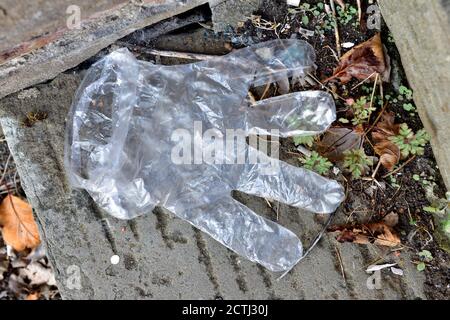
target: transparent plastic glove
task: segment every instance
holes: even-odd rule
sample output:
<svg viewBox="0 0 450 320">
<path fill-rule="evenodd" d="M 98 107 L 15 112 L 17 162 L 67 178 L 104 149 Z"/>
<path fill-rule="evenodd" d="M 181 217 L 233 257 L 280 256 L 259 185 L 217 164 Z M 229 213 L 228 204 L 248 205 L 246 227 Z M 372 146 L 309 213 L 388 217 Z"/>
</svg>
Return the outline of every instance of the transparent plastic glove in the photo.
<svg viewBox="0 0 450 320">
<path fill-rule="evenodd" d="M 344 198 L 343 188 L 337 183 L 311 172 L 268 157 L 265 153 L 245 144 L 245 136 L 251 134 L 272 134 L 276 128 L 279 136 L 308 135 L 324 132 L 336 118 L 333 98 L 325 92 L 300 92 L 261 101 L 249 108 L 246 99 L 250 85 L 261 85 L 291 77 L 301 77 L 314 69 L 314 50 L 307 42 L 295 40 L 277 40 L 238 50 L 224 57 L 192 64 L 172 66 L 162 66 L 136 60 L 125 48 L 116 51 L 97 63 L 89 70 L 76 95 L 68 121 L 66 148 L 66 168 L 72 184 L 87 190 L 99 206 L 117 218 L 130 219 L 149 212 L 156 206 L 161 206 L 205 232 L 235 252 L 274 271 L 290 270 L 302 257 L 303 247 L 297 236 L 287 229 L 258 215 L 231 197 L 232 189 L 278 201 L 317 213 L 332 213 Z M 209 161 L 203 158 L 219 139 L 201 139 L 209 132 L 225 139 L 230 129 L 243 132 L 244 139 L 222 152 L 214 151 L 215 158 Z M 251 162 L 252 157 L 259 157 L 259 163 Z M 182 148 L 189 144 L 189 150 Z"/>
</svg>

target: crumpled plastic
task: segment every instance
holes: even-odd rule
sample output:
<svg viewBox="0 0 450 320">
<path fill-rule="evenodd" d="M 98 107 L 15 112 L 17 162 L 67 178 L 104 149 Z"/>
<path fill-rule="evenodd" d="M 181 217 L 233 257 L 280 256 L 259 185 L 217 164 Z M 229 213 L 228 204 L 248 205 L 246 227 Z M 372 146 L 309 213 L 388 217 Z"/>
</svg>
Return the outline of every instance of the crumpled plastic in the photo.
<svg viewBox="0 0 450 320">
<path fill-rule="evenodd" d="M 65 167 L 72 185 L 87 190 L 99 207 L 119 219 L 131 219 L 150 212 L 157 206 L 164 207 L 237 253 L 275 272 L 290 270 L 302 257 L 303 247 L 298 237 L 288 229 L 257 214 L 230 196 L 233 189 L 321 214 L 333 213 L 345 197 L 341 184 L 307 170 L 289 165 L 245 143 L 238 143 L 221 154 L 223 161 L 196 159 L 217 142 L 217 137 L 227 137 L 228 130 L 242 131 L 245 136 L 253 134 L 268 134 L 281 137 L 318 134 L 327 130 L 336 117 L 334 100 L 328 93 L 319 91 L 298 92 L 264 100 L 250 106 L 247 97 L 250 86 L 259 86 L 293 77 L 300 78 L 314 70 L 315 51 L 307 42 L 296 40 L 276 40 L 237 50 L 225 56 L 186 65 L 165 66 L 137 60 L 127 49 L 120 49 L 110 54 L 91 67 L 77 92 L 68 118 L 65 151 Z M 191 143 L 192 149 L 180 151 L 183 135 Z M 206 142 L 201 135 L 211 129 L 216 137 Z M 258 164 L 249 160 L 255 155 L 261 160 Z M 180 154 L 186 156 L 175 161 Z M 182 133 L 174 138 L 174 132 Z"/>
</svg>

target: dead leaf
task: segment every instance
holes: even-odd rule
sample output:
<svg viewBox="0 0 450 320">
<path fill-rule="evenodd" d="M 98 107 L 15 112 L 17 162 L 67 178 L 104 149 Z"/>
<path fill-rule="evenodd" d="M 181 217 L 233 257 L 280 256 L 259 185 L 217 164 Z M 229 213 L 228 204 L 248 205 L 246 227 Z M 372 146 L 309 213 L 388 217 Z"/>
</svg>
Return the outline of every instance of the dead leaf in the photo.
<svg viewBox="0 0 450 320">
<path fill-rule="evenodd" d="M 5 243 L 9 245 L 19 252 L 28 249 L 32 249 L 36 247 L 40 244 L 40 239 L 38 229 L 34 219 L 31 206 L 25 201 L 17 197 L 10 195 L 4 198 L 0 206 L 0 226 L 2 226 L 2 233 Z"/>
<path fill-rule="evenodd" d="M 380 160 L 383 167 L 390 171 L 392 171 L 397 163 L 399 162 L 401 155 L 399 148 L 393 143 L 390 141 L 386 140 L 376 144 L 374 147 L 375 152 L 379 155 L 380 155 Z"/>
<path fill-rule="evenodd" d="M 29 300 L 30 301 L 34 300 L 38 300 L 40 296 L 40 293 L 39 292 L 36 292 L 28 294 L 25 300 Z"/>
<path fill-rule="evenodd" d="M 353 77 L 361 81 L 368 79 L 369 80 L 375 80 L 377 72 L 379 74 L 384 82 L 388 82 L 390 74 L 390 60 L 383 46 L 380 35 L 379 33 L 369 40 L 357 46 L 356 46 L 341 57 L 339 65 L 335 70 L 333 76 L 324 81 L 326 82 L 335 79 L 339 79 L 344 84 L 348 83 Z"/>
<path fill-rule="evenodd" d="M 395 124 L 395 114 L 392 112 L 385 112 L 381 117 L 380 121 L 378 122 L 372 135 L 375 141 L 376 142 L 384 140 L 389 137 L 394 136 L 399 134 L 400 126 L 401 125 Z"/>
<path fill-rule="evenodd" d="M 395 123 L 395 114 L 391 112 L 389 113 L 385 113 L 381 116 L 381 120 L 377 124 L 372 133 L 372 137 L 375 143 L 374 148 L 375 152 L 380 156 L 380 160 L 383 167 L 390 171 L 392 171 L 394 167 L 399 161 L 401 157 L 401 153 L 399 147 L 391 141 L 390 142 L 389 137 L 396 136 L 399 132 L 399 125 Z"/>
<path fill-rule="evenodd" d="M 333 226 L 327 229 L 330 232 L 340 232 L 336 238 L 340 243 L 347 242 L 361 244 L 368 244 L 370 243 L 383 246 L 393 247 L 397 246 L 401 244 L 400 238 L 391 227 L 387 226 L 384 222 L 376 222 L 378 223 L 373 223 L 351 226 Z"/>
<path fill-rule="evenodd" d="M 23 281 L 32 286 L 39 286 L 45 284 L 50 285 L 48 286 L 56 285 L 56 281 L 53 273 L 51 268 L 43 266 L 40 262 L 35 262 L 30 264 L 25 268 L 19 269 L 19 276 L 23 279 L 27 281 Z"/>
<path fill-rule="evenodd" d="M 334 162 L 342 161 L 344 157 L 343 153 L 348 150 L 357 149 L 361 148 L 363 140 L 364 131 L 361 127 L 357 127 L 353 129 L 340 127 L 335 127 L 329 129 L 318 144 L 318 151 L 320 154 Z"/>
<path fill-rule="evenodd" d="M 392 212 L 388 214 L 383 218 L 383 221 L 387 226 L 392 227 L 396 226 L 397 225 L 399 221 L 399 217 L 397 213 L 393 212 Z"/>
</svg>

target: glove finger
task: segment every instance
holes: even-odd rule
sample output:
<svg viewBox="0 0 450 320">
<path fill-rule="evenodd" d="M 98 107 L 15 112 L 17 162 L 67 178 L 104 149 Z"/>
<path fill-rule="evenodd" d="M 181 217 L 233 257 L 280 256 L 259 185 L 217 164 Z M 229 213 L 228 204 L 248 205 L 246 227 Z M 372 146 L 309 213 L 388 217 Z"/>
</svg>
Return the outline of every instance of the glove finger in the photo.
<svg viewBox="0 0 450 320">
<path fill-rule="evenodd" d="M 303 250 L 301 242 L 297 236 L 292 232 L 276 223 L 266 219 L 256 214 L 250 209 L 229 196 L 219 199 L 213 203 L 179 212 L 175 212 L 176 215 L 190 223 L 230 249 L 252 261 L 260 264 L 274 272 L 278 272 L 290 270 L 299 261 L 302 256 Z"/>
<path fill-rule="evenodd" d="M 344 189 L 338 182 L 323 177 L 311 171 L 302 168 L 298 168 L 276 159 L 270 157 L 251 147 L 249 152 L 256 152 L 259 158 L 258 163 L 254 164 L 246 164 L 239 178 L 236 189 L 243 192 L 254 195 L 279 201 L 292 206 L 301 208 L 318 213 L 331 213 L 335 211 L 345 197 Z"/>
<path fill-rule="evenodd" d="M 326 92 L 320 91 L 304 91 L 280 96 L 260 101 L 253 105 L 247 115 L 247 132 L 250 134 L 255 134 L 278 135 L 283 137 L 313 135 L 319 134 L 327 130 L 336 119 L 336 107 L 332 96 Z M 274 130 L 278 130 L 277 134 Z"/>
</svg>

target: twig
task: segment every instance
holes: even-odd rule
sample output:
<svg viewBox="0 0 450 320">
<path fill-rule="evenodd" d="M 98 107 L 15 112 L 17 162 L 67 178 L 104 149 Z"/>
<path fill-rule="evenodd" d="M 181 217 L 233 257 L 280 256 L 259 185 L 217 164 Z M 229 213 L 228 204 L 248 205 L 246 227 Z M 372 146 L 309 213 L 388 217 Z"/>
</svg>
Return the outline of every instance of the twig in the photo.
<svg viewBox="0 0 450 320">
<path fill-rule="evenodd" d="M 277 222 L 279 219 L 279 204 L 280 204 L 277 200 L 276 218 Z"/>
<path fill-rule="evenodd" d="M 388 177 L 392 175 L 397 173 L 398 172 L 411 162 L 417 157 L 415 156 L 412 157 L 408 160 L 401 166 L 395 170 L 387 174 L 382 177 L 383 179 Z"/>
<path fill-rule="evenodd" d="M 357 0 L 358 16 L 358 20 L 361 26 L 362 16 L 362 11 L 361 0 Z"/>
<path fill-rule="evenodd" d="M 375 81 L 371 97 L 370 106 L 371 109 L 373 106 L 374 99 L 376 90 L 377 83 L 379 78 L 379 73 L 376 73 Z M 370 116 L 369 114 L 369 118 L 370 120 Z"/>
<path fill-rule="evenodd" d="M 378 161 L 378 163 L 371 177 L 373 178 L 371 179 L 375 179 L 375 177 L 381 165 L 381 161 L 382 160 Z"/>
<path fill-rule="evenodd" d="M 267 83 L 262 95 L 261 96 L 260 100 L 264 100 L 264 99 L 270 88 L 271 82 L 271 81 Z"/>
<path fill-rule="evenodd" d="M 375 72 L 372 73 L 372 74 L 362 81 L 358 83 L 358 84 L 351 88 L 351 91 L 355 90 L 357 88 L 362 85 L 370 79 L 377 73 Z"/>
<path fill-rule="evenodd" d="M 267 198 L 264 198 L 264 199 L 269 207 L 272 209 L 272 205 L 271 204 Z"/>
<path fill-rule="evenodd" d="M 330 49 L 330 50 L 333 54 L 334 57 L 339 64 L 340 60 L 335 51 L 328 45 L 324 47 L 329 49 Z"/>
<path fill-rule="evenodd" d="M 342 100 L 342 101 L 346 101 L 345 99 L 336 93 L 334 92 L 321 82 L 313 75 L 310 73 L 308 73 L 309 76 L 318 83 L 321 87 L 321 88 L 326 90 L 334 96 L 335 96 Z"/>
<path fill-rule="evenodd" d="M 288 270 L 277 279 L 278 282 L 280 280 L 289 273 L 295 265 L 296 265 L 302 260 L 307 257 L 321 239 L 324 234 L 328 228 L 336 213 L 337 212 L 334 212 L 330 214 L 321 231 L 310 245 L 304 252 L 302 256 L 298 260 L 292 268 Z"/>
<path fill-rule="evenodd" d="M 335 249 L 340 266 L 341 271 L 342 275 L 343 278 L 345 283 L 347 282 L 346 279 L 346 277 L 343 264 L 340 252 L 337 246 L 335 244 Z"/>
<path fill-rule="evenodd" d="M 10 160 L 12 156 L 10 155 L 12 154 L 9 154 L 6 162 L 4 168 L 2 175 L 0 179 L 0 185 L 2 184 L 6 174 L 7 170 L 8 169 Z"/>
<path fill-rule="evenodd" d="M 161 50 L 153 49 L 149 49 L 142 46 L 127 44 L 127 46 L 146 54 L 157 56 L 161 56 L 166 57 L 183 59 L 192 60 L 208 60 L 220 57 L 219 55 L 213 55 L 194 53 L 174 51 Z"/>
<path fill-rule="evenodd" d="M 250 92 L 252 91 L 248 91 L 248 96 L 251 102 L 251 105 L 255 105 L 256 103 L 256 99 L 252 93 Z"/>
<path fill-rule="evenodd" d="M 386 102 L 382 109 L 380 113 L 377 117 L 375 121 L 369 129 L 365 132 L 365 136 L 366 136 L 371 132 L 378 122 L 385 111 L 386 107 L 387 109 L 388 103 L 389 102 Z"/>
<path fill-rule="evenodd" d="M 336 10 L 334 0 L 330 0 L 330 4 L 335 24 L 334 26 L 335 30 L 336 46 L 338 57 L 340 58 L 342 54 L 341 53 L 341 48 L 340 37 L 339 33 L 338 22 L 336 14 Z"/>
</svg>

